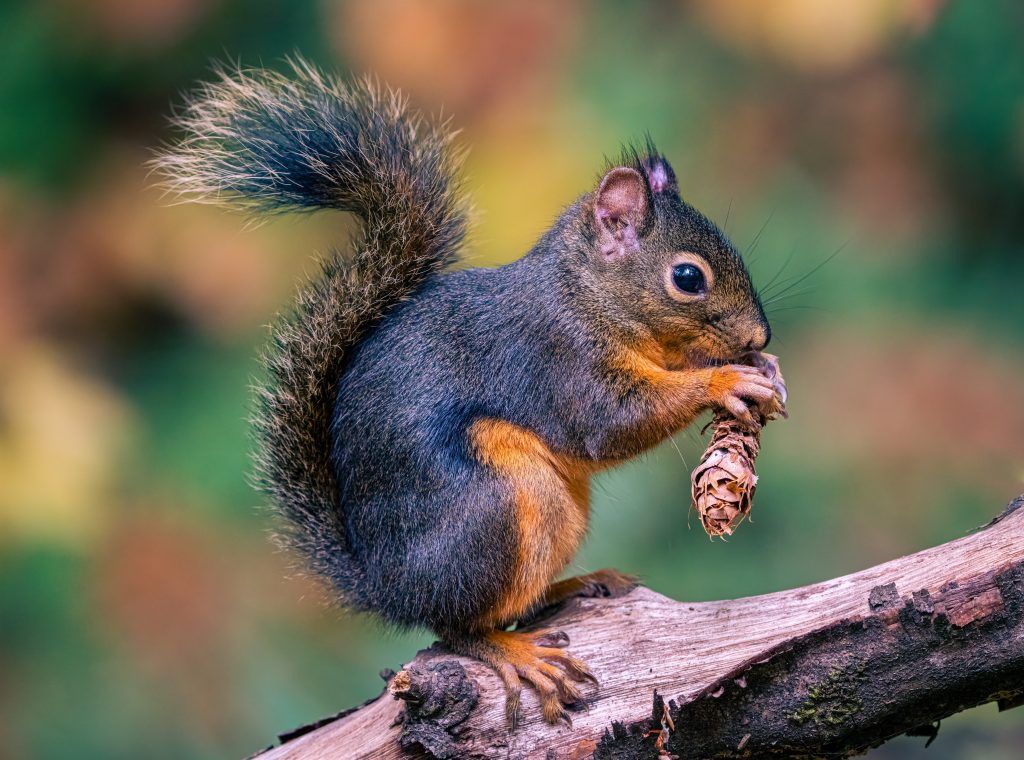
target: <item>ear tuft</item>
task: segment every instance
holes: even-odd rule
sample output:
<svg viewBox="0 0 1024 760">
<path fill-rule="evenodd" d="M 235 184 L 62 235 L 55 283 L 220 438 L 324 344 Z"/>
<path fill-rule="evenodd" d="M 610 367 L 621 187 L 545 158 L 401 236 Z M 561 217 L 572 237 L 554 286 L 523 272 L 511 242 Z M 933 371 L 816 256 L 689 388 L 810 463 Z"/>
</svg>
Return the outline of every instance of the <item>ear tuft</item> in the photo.
<svg viewBox="0 0 1024 760">
<path fill-rule="evenodd" d="M 645 158 L 642 163 L 651 190 L 653 194 L 665 193 L 678 194 L 679 190 L 674 170 L 665 158 L 653 152 Z"/>
</svg>

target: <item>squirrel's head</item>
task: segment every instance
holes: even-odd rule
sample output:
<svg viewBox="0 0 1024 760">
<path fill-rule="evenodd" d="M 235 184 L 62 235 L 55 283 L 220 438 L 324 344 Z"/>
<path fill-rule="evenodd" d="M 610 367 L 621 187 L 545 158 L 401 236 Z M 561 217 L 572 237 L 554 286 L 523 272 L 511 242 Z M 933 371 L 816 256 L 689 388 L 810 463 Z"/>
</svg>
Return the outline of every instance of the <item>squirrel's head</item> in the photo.
<svg viewBox="0 0 1024 760">
<path fill-rule="evenodd" d="M 609 317 L 635 328 L 633 332 L 655 341 L 671 362 L 697 363 L 727 361 L 764 348 L 771 337 L 770 326 L 746 268 L 738 252 L 715 225 L 680 198 L 674 170 L 651 145 L 645 158 L 607 170 L 594 193 L 587 196 L 579 207 L 587 240 L 585 284 Z"/>
</svg>

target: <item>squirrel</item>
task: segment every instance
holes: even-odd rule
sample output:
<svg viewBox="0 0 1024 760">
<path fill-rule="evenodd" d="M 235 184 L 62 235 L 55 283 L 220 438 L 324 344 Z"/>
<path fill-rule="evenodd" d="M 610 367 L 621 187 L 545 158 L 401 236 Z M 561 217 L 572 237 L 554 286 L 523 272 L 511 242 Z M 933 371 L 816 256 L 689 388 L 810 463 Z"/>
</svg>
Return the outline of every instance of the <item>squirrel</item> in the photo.
<svg viewBox="0 0 1024 760">
<path fill-rule="evenodd" d="M 708 408 L 724 408 L 743 421 L 773 402 L 774 382 L 747 359 L 766 348 L 772 331 L 742 258 L 720 229 L 680 197 L 675 171 L 649 140 L 606 169 L 596 187 L 569 205 L 524 257 L 498 268 L 452 268 L 464 239 L 469 207 L 457 175 L 463 159 L 447 123 L 434 123 L 409 108 L 404 98 L 368 80 L 349 83 L 296 59 L 288 76 L 261 69 L 224 71 L 190 98 L 175 120 L 185 135 L 154 160 L 170 191 L 201 201 L 232 204 L 253 212 L 334 208 L 356 214 L 363 224 L 349 252 L 335 252 L 299 294 L 292 313 L 273 328 L 255 419 L 257 477 L 285 522 L 284 538 L 337 592 L 343 605 L 398 627 L 426 627 L 449 649 L 491 665 L 505 685 L 507 718 L 514 729 L 524 680 L 536 691 L 547 722 L 570 721 L 565 707 L 582 699 L 578 683 L 596 680 L 586 664 L 568 652 L 563 632 L 507 630 L 540 609 L 574 596 L 626 592 L 637 580 L 609 569 L 556 582 L 588 532 L 590 476 L 642 453 L 682 429 Z"/>
</svg>

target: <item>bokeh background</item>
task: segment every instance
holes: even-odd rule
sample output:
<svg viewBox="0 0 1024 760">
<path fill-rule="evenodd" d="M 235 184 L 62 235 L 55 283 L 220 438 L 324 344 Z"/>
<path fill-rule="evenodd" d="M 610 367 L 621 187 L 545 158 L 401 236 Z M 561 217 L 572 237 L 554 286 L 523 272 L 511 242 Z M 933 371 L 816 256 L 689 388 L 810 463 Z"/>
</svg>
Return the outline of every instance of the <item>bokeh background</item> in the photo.
<svg viewBox="0 0 1024 760">
<path fill-rule="evenodd" d="M 328 608 L 316 584 L 289 575 L 289 563 L 265 539 L 271 523 L 246 481 L 248 389 L 268 324 L 321 252 L 342 238 L 349 223 L 341 214 L 279 219 L 261 226 L 207 207 L 169 205 L 151 185 L 144 162 L 173 133 L 166 121 L 172 103 L 220 57 L 274 66 L 295 50 L 341 72 L 375 72 L 431 111 L 454 115 L 471 150 L 466 176 L 479 210 L 467 260 L 487 267 L 518 258 L 562 207 L 590 186 L 621 141 L 651 133 L 675 163 L 684 195 L 727 228 L 762 285 L 773 279 L 779 296 L 768 307 L 791 390 L 791 418 L 766 432 L 755 518 L 730 541 L 710 543 L 688 514 L 688 475 L 703 446 L 695 431 L 598 480 L 593 533 L 573 570 L 618 566 L 672 597 L 698 600 L 755 594 L 829 578 L 961 535 L 989 518 L 1024 487 L 1024 6 L 1014 0 L 705 1 L 672 3 L 364 0 L 332 4 L 263 0 L 45 0 L 0 4 L 0 756 L 15 758 L 208 758 L 244 756 L 270 743 L 274 733 L 356 703 L 380 691 L 379 669 L 398 666 L 429 640 L 422 635 L 397 636 Z M 1020 758 L 1024 744 L 1024 710 L 1000 714 L 992 704 L 947 721 L 927 758 Z M 923 757 L 923 740 L 901 738 L 874 757 Z"/>
</svg>

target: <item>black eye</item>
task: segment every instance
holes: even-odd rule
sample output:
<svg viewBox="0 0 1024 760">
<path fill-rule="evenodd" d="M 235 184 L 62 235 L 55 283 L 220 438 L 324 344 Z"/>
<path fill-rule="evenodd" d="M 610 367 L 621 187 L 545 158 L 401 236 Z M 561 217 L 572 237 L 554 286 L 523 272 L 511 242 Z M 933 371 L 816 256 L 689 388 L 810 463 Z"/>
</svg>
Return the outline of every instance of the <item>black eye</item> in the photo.
<svg viewBox="0 0 1024 760">
<path fill-rule="evenodd" d="M 673 285 L 681 291 L 688 294 L 699 294 L 703 292 L 705 288 L 705 279 L 703 273 L 697 266 L 687 263 L 680 263 L 673 267 L 672 276 Z"/>
</svg>

